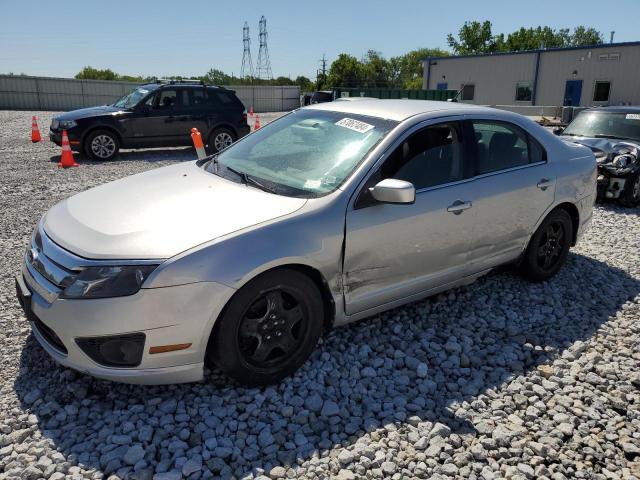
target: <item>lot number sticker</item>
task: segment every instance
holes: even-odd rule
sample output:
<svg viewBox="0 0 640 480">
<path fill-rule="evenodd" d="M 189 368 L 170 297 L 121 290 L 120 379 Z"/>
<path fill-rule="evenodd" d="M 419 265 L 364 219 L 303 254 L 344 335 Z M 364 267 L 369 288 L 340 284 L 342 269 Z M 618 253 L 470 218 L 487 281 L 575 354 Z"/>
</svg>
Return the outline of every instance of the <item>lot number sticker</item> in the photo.
<svg viewBox="0 0 640 480">
<path fill-rule="evenodd" d="M 640 114 L 627 114 L 626 117 L 627 120 L 640 120 Z"/>
<path fill-rule="evenodd" d="M 365 133 L 374 128 L 374 126 L 354 119 L 344 118 L 335 123 L 336 125 L 356 131 L 360 133 Z"/>
</svg>

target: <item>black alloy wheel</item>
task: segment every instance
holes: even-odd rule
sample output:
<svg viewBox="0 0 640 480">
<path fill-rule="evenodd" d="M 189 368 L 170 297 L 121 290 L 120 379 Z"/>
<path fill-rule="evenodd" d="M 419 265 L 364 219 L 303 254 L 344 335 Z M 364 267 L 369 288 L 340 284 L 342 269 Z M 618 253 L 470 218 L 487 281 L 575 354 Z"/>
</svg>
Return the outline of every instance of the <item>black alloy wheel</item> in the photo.
<svg viewBox="0 0 640 480">
<path fill-rule="evenodd" d="M 281 268 L 264 273 L 251 280 L 234 294 L 215 323 L 209 341 L 206 357 L 207 363 L 216 365 L 228 376 L 245 385 L 254 386 L 275 383 L 290 375 L 304 363 L 312 352 L 324 328 L 324 305 L 319 288 L 312 279 L 300 271 L 286 268 Z"/>
<path fill-rule="evenodd" d="M 573 239 L 573 222 L 567 211 L 562 208 L 558 208 L 550 213 L 544 220 L 532 236 L 520 262 L 519 269 L 521 274 L 530 281 L 539 282 L 549 279 L 555 275 L 566 261 Z"/>
</svg>

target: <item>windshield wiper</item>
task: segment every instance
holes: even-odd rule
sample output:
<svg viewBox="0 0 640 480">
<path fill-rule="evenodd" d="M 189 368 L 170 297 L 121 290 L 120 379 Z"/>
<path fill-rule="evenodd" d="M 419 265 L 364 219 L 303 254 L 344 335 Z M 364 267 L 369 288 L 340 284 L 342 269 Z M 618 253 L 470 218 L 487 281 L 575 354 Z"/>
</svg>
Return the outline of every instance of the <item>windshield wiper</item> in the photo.
<svg viewBox="0 0 640 480">
<path fill-rule="evenodd" d="M 266 186 L 245 172 L 242 172 L 235 169 L 224 164 L 224 168 L 239 176 L 245 185 L 249 185 L 250 184 L 264 191 L 271 193 L 276 193 L 274 189 Z M 215 158 L 213 162 L 217 164 L 217 158 Z"/>
</svg>

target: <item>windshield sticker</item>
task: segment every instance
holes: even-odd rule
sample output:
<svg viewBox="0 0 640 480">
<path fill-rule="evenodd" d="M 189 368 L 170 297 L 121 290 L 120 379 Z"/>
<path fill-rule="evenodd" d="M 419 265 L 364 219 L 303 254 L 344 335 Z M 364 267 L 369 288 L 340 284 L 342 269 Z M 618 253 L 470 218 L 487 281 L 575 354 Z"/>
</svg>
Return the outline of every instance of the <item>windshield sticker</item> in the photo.
<svg viewBox="0 0 640 480">
<path fill-rule="evenodd" d="M 316 189 L 320 187 L 321 185 L 321 180 L 306 180 L 303 186 L 304 189 Z"/>
<path fill-rule="evenodd" d="M 628 120 L 640 120 L 640 114 L 627 114 L 625 118 Z"/>
<path fill-rule="evenodd" d="M 336 125 L 356 131 L 360 133 L 365 133 L 375 128 L 374 126 L 354 119 L 348 118 L 344 118 L 335 123 Z"/>
</svg>

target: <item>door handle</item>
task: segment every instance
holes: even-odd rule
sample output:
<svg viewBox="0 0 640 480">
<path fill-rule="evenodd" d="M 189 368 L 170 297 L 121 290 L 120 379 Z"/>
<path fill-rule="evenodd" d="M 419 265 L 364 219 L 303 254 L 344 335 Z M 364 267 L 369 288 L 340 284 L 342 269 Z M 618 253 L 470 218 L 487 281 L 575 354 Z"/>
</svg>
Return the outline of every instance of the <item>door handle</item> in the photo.
<svg viewBox="0 0 640 480">
<path fill-rule="evenodd" d="M 545 178 L 543 178 L 537 183 L 537 187 L 542 190 L 544 191 L 545 190 L 552 185 L 552 182 L 549 180 Z"/>
<path fill-rule="evenodd" d="M 455 215 L 459 215 L 460 214 L 465 210 L 469 209 L 473 206 L 471 201 L 466 201 L 456 200 L 453 204 L 448 207 L 447 208 L 447 212 L 454 213 Z"/>
</svg>

